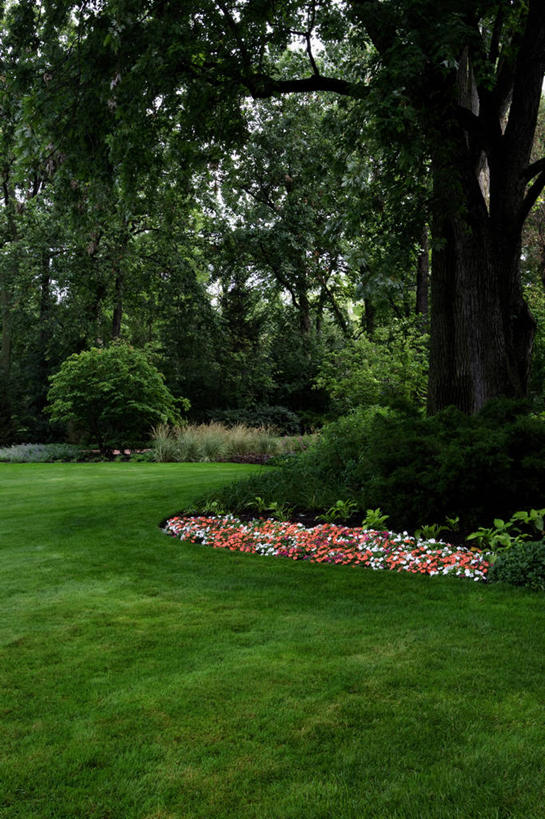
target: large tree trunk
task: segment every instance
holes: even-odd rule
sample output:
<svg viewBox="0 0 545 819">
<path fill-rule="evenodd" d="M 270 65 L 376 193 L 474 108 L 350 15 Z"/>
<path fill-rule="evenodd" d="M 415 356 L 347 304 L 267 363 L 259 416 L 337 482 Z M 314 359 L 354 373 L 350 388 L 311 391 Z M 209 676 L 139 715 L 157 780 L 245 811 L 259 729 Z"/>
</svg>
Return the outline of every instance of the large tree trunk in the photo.
<svg viewBox="0 0 545 819">
<path fill-rule="evenodd" d="M 17 278 L 16 261 L 11 257 L 3 260 L 0 269 L 0 443 L 10 443 L 13 435 L 12 403 L 10 377 L 12 354 L 14 309 L 13 302 L 13 283 Z M 2 184 L 3 200 L 6 218 L 6 238 L 8 242 L 15 242 L 17 238 L 17 228 L 15 216 L 13 191 L 9 183 L 9 174 L 5 172 Z"/>
<path fill-rule="evenodd" d="M 434 230 L 437 244 L 433 254 L 432 273 L 432 311 L 428 411 L 432 414 L 451 404 L 470 414 L 478 411 L 489 399 L 501 396 L 518 398 L 526 396 L 535 323 L 523 299 L 520 278 L 520 237 L 499 236 L 489 218 L 484 217 L 477 223 L 469 224 L 462 214 L 436 215 Z"/>
<path fill-rule="evenodd" d="M 40 283 L 39 320 L 38 347 L 36 354 L 36 389 L 34 399 L 32 403 L 32 409 L 35 416 L 40 418 L 47 403 L 48 383 L 48 377 L 50 373 L 49 354 L 52 332 L 52 309 L 53 305 L 51 291 L 51 274 L 50 267 L 51 259 L 48 252 L 43 252 L 41 258 Z M 47 424 L 44 420 L 44 432 L 47 431 Z"/>
<path fill-rule="evenodd" d="M 461 54 L 457 74 L 445 98 L 457 102 L 434 112 L 435 123 L 441 122 L 442 142 L 436 141 L 432 155 L 433 190 L 433 239 L 430 366 L 428 410 L 431 414 L 451 404 L 468 413 L 478 412 L 488 400 L 498 397 L 522 398 L 526 396 L 535 328 L 535 322 L 523 298 L 520 273 L 521 236 L 524 222 L 545 183 L 545 171 L 529 167 L 545 68 L 545 20 L 541 4 L 532 1 L 517 60 L 503 96 L 476 84 L 468 48 Z"/>
<path fill-rule="evenodd" d="M 126 256 L 129 239 L 128 224 L 123 220 L 123 228 L 120 236 L 118 240 L 117 248 L 114 252 L 113 258 L 114 284 L 114 292 L 113 297 L 114 301 L 112 325 L 112 340 L 120 339 L 122 331 L 122 323 L 124 311 L 125 271 Z"/>
</svg>

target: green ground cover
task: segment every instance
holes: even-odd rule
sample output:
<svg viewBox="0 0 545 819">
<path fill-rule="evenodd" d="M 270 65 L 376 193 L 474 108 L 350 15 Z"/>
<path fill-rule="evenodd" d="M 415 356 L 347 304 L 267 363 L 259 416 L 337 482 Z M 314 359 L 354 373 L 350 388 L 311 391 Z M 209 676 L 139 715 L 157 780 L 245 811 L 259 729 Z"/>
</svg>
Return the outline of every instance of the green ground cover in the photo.
<svg viewBox="0 0 545 819">
<path fill-rule="evenodd" d="M 157 522 L 212 486 L 252 471 L 236 464 L 0 464 L 1 748 L 0 817 L 255 817 L 530 817 L 543 815 L 545 792 L 545 611 L 543 595 L 501 586 L 483 586 L 453 578 L 427 578 L 262 558 L 183 544 L 160 533 Z"/>
</svg>

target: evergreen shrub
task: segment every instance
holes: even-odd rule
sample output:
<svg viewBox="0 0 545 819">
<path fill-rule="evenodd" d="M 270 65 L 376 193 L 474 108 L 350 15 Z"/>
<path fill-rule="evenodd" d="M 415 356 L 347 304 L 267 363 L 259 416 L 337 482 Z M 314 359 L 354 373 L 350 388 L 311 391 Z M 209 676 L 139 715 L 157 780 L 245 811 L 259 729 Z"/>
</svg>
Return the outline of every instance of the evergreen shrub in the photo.
<svg viewBox="0 0 545 819">
<path fill-rule="evenodd" d="M 340 498 L 355 500 L 360 510 L 379 507 L 388 516 L 391 528 L 413 529 L 420 525 L 443 521 L 446 516 L 459 516 L 462 530 L 466 532 L 495 517 L 508 517 L 518 509 L 542 506 L 545 495 L 545 420 L 530 414 L 527 405 L 506 401 L 494 401 L 475 416 L 467 416 L 451 407 L 429 418 L 406 412 L 373 408 L 357 410 L 326 427 L 311 448 L 268 475 L 253 477 L 248 481 L 223 491 L 222 502 L 229 508 L 240 510 L 256 495 L 305 510 L 326 509 Z"/>
<path fill-rule="evenodd" d="M 502 581 L 513 585 L 526 587 L 538 591 L 545 591 L 545 540 L 534 542 L 527 542 L 515 545 L 508 550 L 502 552 L 498 555 L 489 572 L 489 581 Z"/>
</svg>

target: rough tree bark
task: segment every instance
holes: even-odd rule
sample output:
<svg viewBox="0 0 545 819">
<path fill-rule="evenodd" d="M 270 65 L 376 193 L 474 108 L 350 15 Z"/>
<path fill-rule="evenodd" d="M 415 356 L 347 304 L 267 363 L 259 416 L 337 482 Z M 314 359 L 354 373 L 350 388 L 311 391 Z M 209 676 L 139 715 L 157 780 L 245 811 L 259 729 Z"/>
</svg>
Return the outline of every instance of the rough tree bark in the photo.
<svg viewBox="0 0 545 819">
<path fill-rule="evenodd" d="M 49 365 L 48 357 L 52 331 L 52 316 L 51 273 L 50 267 L 51 263 L 51 255 L 45 251 L 41 255 L 41 260 L 39 280 L 40 286 L 38 347 L 36 367 L 37 389 L 33 404 L 33 410 L 39 417 L 46 406 L 47 400 Z"/>
<path fill-rule="evenodd" d="M 452 404 L 469 414 L 477 411 L 489 400 L 496 397 L 524 397 L 527 391 L 535 322 L 523 298 L 520 271 L 521 240 L 523 224 L 545 183 L 545 174 L 539 161 L 534 168 L 529 165 L 545 69 L 545 16 L 541 3 L 530 2 L 516 60 L 503 70 L 499 62 L 495 89 L 477 86 L 468 50 L 461 57 L 452 97 L 457 96 L 457 123 L 442 111 L 436 113 L 446 119 L 444 147 L 432 155 L 434 191 L 430 378 L 427 409 L 432 413 Z"/>
<path fill-rule="evenodd" d="M 438 206 L 434 218 L 434 233 L 437 244 L 434 250 L 432 266 L 430 368 L 428 395 L 428 410 L 431 414 L 451 404 L 468 413 L 475 413 L 489 400 L 498 396 L 523 397 L 526 393 L 535 323 L 523 299 L 520 277 L 520 235 L 501 235 L 487 213 L 475 214 L 471 224 L 465 215 L 447 214 Z"/>
<path fill-rule="evenodd" d="M 114 284 L 114 306 L 112 324 L 112 339 L 119 339 L 121 335 L 123 312 L 124 273 L 120 266 L 116 272 Z"/>
</svg>

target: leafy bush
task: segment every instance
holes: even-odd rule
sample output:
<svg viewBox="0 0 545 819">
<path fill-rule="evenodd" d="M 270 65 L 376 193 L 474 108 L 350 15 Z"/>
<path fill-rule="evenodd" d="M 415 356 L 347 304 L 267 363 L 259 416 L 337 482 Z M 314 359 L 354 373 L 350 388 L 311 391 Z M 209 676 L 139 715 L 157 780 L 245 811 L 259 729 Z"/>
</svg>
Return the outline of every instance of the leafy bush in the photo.
<svg viewBox="0 0 545 819">
<path fill-rule="evenodd" d="M 508 550 L 498 555 L 489 572 L 489 581 L 502 581 L 513 585 L 526 587 L 538 591 L 545 591 L 545 540 L 516 544 Z"/>
<path fill-rule="evenodd" d="M 104 348 L 94 348 L 71 356 L 63 362 L 59 371 L 50 378 L 51 386 L 48 395 L 48 411 L 52 420 L 72 424 L 76 433 L 85 441 L 96 443 L 103 453 L 117 447 L 121 448 L 139 446 L 146 442 L 153 425 L 163 421 L 175 421 L 179 418 L 174 399 L 165 385 L 161 374 L 147 358 L 144 352 L 135 349 L 124 343 L 116 343 Z M 182 400 L 183 406 L 188 407 L 188 401 Z"/>
<path fill-rule="evenodd" d="M 466 533 L 488 519 L 512 514 L 518 509 L 542 505 L 545 492 L 545 421 L 529 414 L 525 405 L 495 401 L 476 416 L 468 417 L 452 407 L 428 418 L 375 407 L 356 411 L 327 426 L 311 448 L 268 475 L 253 477 L 248 481 L 223 490 L 220 497 L 227 508 L 240 511 L 250 499 L 259 494 L 268 503 L 275 501 L 293 506 L 300 510 L 327 510 L 340 498 L 356 501 L 360 510 L 379 507 L 387 515 L 392 528 L 413 529 L 427 522 L 458 516 L 461 531 Z"/>
<path fill-rule="evenodd" d="M 254 408 L 222 410 L 217 410 L 210 413 L 211 420 L 222 423 L 229 427 L 240 425 L 255 428 L 267 428 L 279 434 L 290 435 L 298 435 L 301 431 L 301 419 L 293 412 L 284 406 L 258 406 Z"/>
<path fill-rule="evenodd" d="M 0 448 L 0 462 L 23 463 L 45 463 L 81 460 L 84 458 L 84 452 L 80 447 L 68 444 L 60 443 L 52 444 L 24 444 L 14 445 L 10 447 Z"/>
<path fill-rule="evenodd" d="M 374 407 L 353 413 L 331 424 L 315 437 L 310 447 L 300 455 L 291 455 L 273 460 L 280 467 L 266 474 L 254 476 L 220 490 L 221 502 L 228 509 L 242 512 L 257 495 L 263 497 L 267 505 L 276 502 L 294 507 L 299 510 L 324 511 L 335 505 L 339 498 L 355 501 L 360 508 L 367 508 L 359 503 L 361 493 L 357 492 L 350 475 L 360 454 L 370 448 L 369 437 L 375 415 L 389 412 Z"/>
<path fill-rule="evenodd" d="M 428 359 L 428 338 L 416 321 L 396 320 L 388 327 L 378 328 L 372 338 L 364 334 L 325 357 L 315 384 L 328 392 L 338 413 L 345 413 L 359 407 L 376 405 L 393 406 L 405 403 L 423 407 L 426 399 Z"/>
<path fill-rule="evenodd" d="M 395 525 L 414 527 L 426 521 L 440 520 L 447 516 L 459 516 L 461 530 L 466 531 L 489 519 L 510 516 L 519 508 L 542 505 L 545 488 L 545 423 L 541 419 L 531 416 L 525 406 L 506 401 L 493 401 L 476 416 L 467 416 L 452 407 L 428 418 L 412 418 L 402 417 L 378 418 L 373 429 L 373 451 L 368 453 L 368 462 L 358 462 L 354 477 L 356 484 L 364 488 L 370 504 L 381 505 L 391 516 Z"/>
<path fill-rule="evenodd" d="M 251 456 L 262 456 L 258 460 L 285 452 L 299 451 L 306 445 L 303 437 L 279 437 L 266 428 L 257 429 L 238 424 L 230 428 L 216 422 L 207 424 L 175 426 L 159 425 L 154 429 L 152 443 L 155 460 L 162 462 L 215 461 L 240 460 L 244 462 Z"/>
</svg>

